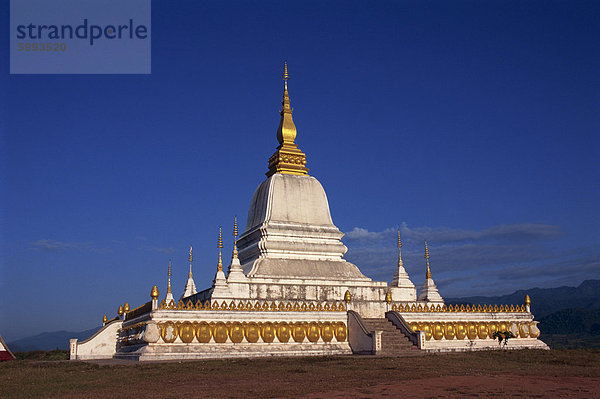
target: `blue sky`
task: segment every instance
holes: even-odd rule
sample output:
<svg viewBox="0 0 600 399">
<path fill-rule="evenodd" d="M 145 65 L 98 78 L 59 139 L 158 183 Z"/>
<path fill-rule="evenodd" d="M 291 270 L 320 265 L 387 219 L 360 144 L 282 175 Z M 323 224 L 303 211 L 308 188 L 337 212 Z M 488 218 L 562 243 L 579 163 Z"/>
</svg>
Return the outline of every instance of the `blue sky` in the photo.
<svg viewBox="0 0 600 399">
<path fill-rule="evenodd" d="M 536 286 L 577 285 L 587 278 L 600 278 L 600 183 L 600 135 L 600 53 L 599 46 L 600 8 L 597 2 L 562 1 L 524 2 L 240 2 L 154 1 L 152 5 L 152 75 L 8 75 L 8 58 L 0 64 L 1 197 L 0 332 L 8 341 L 44 331 L 87 329 L 99 324 L 103 313 L 112 316 L 125 300 L 135 307 L 148 300 L 151 287 L 156 284 L 164 295 L 168 260 L 172 257 L 174 291 L 182 292 L 187 274 L 187 248 L 194 246 L 194 275 L 198 288 L 208 287 L 216 270 L 218 225 L 224 225 L 226 255 L 231 251 L 230 229 L 235 214 L 244 226 L 252 193 L 265 177 L 268 157 L 274 152 L 282 91 L 282 62 L 287 58 L 291 76 L 289 87 L 300 148 L 307 154 L 309 173 L 319 179 L 327 192 L 334 222 L 346 234 L 347 258 L 373 279 L 391 281 L 396 261 L 395 228 L 402 229 L 405 265 L 417 287 L 424 278 L 423 239 L 429 240 L 432 273 L 443 296 L 505 293 Z M 8 27 L 9 2 L 3 0 L 0 16 Z M 0 46 L 8 54 L 6 39 Z"/>
</svg>

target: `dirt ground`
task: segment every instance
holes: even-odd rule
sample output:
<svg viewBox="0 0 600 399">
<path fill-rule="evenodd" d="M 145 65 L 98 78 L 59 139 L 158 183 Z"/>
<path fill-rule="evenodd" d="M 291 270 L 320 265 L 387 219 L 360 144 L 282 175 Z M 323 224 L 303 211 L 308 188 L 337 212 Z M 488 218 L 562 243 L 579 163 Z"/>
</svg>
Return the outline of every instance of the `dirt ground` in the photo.
<svg viewBox="0 0 600 399">
<path fill-rule="evenodd" d="M 521 351 L 500 351 L 453 354 L 430 354 L 414 357 L 359 357 L 277 358 L 200 361 L 141 364 L 125 362 L 84 362 L 19 360 L 0 364 L 0 398 L 22 398 L 37 397 L 60 398 L 122 398 L 143 397 L 166 398 L 218 398 L 222 397 L 351 398 L 407 397 L 412 398 L 450 398 L 479 397 L 483 398 L 546 397 L 600 398 L 600 350 L 566 350 L 541 351 L 525 350 Z"/>
<path fill-rule="evenodd" d="M 306 395 L 307 398 L 347 398 L 352 397 L 367 398 L 396 397 L 419 398 L 462 398 L 466 397 L 495 398 L 517 398 L 521 397 L 534 398 L 600 398 L 600 378 L 527 376 L 509 375 L 495 376 L 480 375 L 476 376 L 461 376 L 426 378 L 408 381 L 397 381 L 382 383 L 362 388 L 355 387 L 347 390 L 330 391 Z"/>
</svg>

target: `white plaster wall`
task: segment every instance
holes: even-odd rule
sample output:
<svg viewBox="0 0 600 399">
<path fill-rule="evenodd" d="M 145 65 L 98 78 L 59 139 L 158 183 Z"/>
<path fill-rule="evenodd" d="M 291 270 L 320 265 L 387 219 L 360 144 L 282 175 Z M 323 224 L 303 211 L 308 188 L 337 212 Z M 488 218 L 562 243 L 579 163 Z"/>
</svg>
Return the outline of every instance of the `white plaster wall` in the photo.
<svg viewBox="0 0 600 399">
<path fill-rule="evenodd" d="M 116 352 L 117 333 L 124 321 L 116 320 L 104 326 L 91 337 L 86 340 L 77 343 L 75 359 L 79 360 L 94 359 L 103 359 L 112 358 Z"/>
</svg>

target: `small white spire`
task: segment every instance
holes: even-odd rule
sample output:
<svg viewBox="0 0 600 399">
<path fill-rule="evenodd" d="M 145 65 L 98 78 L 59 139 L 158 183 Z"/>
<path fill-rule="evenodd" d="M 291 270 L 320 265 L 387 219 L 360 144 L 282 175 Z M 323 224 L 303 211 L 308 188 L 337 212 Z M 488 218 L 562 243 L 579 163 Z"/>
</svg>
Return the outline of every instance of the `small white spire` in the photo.
<svg viewBox="0 0 600 399">
<path fill-rule="evenodd" d="M 238 228 L 237 221 L 237 215 L 234 218 L 234 227 L 233 231 L 234 241 L 231 263 L 229 267 L 229 272 L 227 278 L 227 282 L 244 282 L 248 279 L 243 272 L 238 256 L 237 245 Z"/>
<path fill-rule="evenodd" d="M 226 298 L 231 298 L 231 294 L 223 271 L 222 262 L 222 255 L 221 251 L 223 247 L 222 240 L 222 230 L 219 226 L 218 248 L 219 252 L 218 258 L 217 271 L 213 284 L 213 290 L 211 295 L 211 299 Z"/>
<path fill-rule="evenodd" d="M 439 293 L 437 288 L 431 276 L 431 273 L 429 265 L 429 261 L 430 257 L 428 248 L 427 241 L 425 241 L 425 254 L 424 258 L 426 259 L 426 275 L 424 283 L 421 289 L 421 292 L 419 296 L 418 301 L 430 302 L 443 303 L 443 299 Z"/>
<path fill-rule="evenodd" d="M 174 303 L 174 298 L 172 293 L 171 282 L 172 271 L 171 266 L 171 259 L 169 259 L 168 274 L 168 283 L 167 292 L 165 300 L 168 305 L 172 300 Z"/>
<path fill-rule="evenodd" d="M 181 297 L 182 299 L 188 297 L 197 293 L 196 287 L 193 279 L 192 268 L 192 262 L 193 258 L 192 253 L 192 246 L 190 246 L 189 253 L 189 268 L 188 279 L 185 288 L 184 292 Z"/>
<path fill-rule="evenodd" d="M 398 229 L 397 233 L 397 237 L 398 259 L 397 266 L 391 285 L 393 287 L 398 287 L 414 289 L 414 285 L 411 281 L 407 272 L 404 267 L 401 253 L 402 243 L 400 236 L 400 230 Z"/>
</svg>

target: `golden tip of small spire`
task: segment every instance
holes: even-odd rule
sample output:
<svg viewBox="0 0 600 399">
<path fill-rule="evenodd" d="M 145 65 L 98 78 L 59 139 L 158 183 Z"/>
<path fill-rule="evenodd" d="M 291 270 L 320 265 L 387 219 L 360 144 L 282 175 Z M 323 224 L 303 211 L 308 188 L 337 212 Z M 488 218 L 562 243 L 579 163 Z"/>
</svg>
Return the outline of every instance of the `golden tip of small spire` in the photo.
<svg viewBox="0 0 600 399">
<path fill-rule="evenodd" d="M 154 285 L 151 290 L 151 298 L 155 300 L 159 297 L 159 291 L 156 285 Z"/>
<path fill-rule="evenodd" d="M 528 294 L 526 294 L 525 297 L 524 302 L 526 306 L 529 306 L 531 304 L 531 300 Z"/>
<path fill-rule="evenodd" d="M 287 60 L 285 60 L 284 63 L 284 70 L 282 78 L 283 78 L 284 82 L 288 83 L 287 82 L 289 79 L 289 75 L 288 71 Z"/>
<path fill-rule="evenodd" d="M 218 267 L 218 271 L 220 272 L 223 270 L 222 265 L 222 260 L 221 249 L 223 248 L 222 237 L 222 228 L 223 227 L 219 226 L 219 234 L 217 246 L 219 250 Z"/>
<path fill-rule="evenodd" d="M 344 301 L 347 303 L 351 302 L 352 298 L 351 294 L 349 290 L 346 290 L 346 291 L 344 295 Z"/>
<path fill-rule="evenodd" d="M 400 229 L 398 229 L 397 232 L 397 247 L 400 248 L 402 247 L 402 244 L 400 234 Z"/>
<path fill-rule="evenodd" d="M 193 261 L 192 251 L 192 247 L 190 244 L 189 255 L 189 259 L 188 259 L 190 263 Z"/>
<path fill-rule="evenodd" d="M 427 241 L 425 239 L 425 259 L 430 259 L 430 255 L 429 254 Z"/>
<path fill-rule="evenodd" d="M 107 323 L 108 319 L 106 313 L 103 317 L 103 322 L 104 324 Z"/>
<path fill-rule="evenodd" d="M 237 216 L 234 216 L 234 223 L 233 236 L 237 238 L 238 234 L 238 229 Z"/>
</svg>

